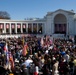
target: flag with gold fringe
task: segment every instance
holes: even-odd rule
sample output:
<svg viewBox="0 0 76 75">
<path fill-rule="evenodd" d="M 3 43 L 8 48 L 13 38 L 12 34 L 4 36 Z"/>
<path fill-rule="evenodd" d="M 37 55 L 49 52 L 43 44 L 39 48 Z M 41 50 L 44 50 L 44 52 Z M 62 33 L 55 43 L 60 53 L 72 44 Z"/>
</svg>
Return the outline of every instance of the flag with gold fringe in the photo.
<svg viewBox="0 0 76 75">
<path fill-rule="evenodd" d="M 25 56 L 27 55 L 28 51 L 28 45 L 26 43 L 23 48 L 22 55 Z"/>
</svg>

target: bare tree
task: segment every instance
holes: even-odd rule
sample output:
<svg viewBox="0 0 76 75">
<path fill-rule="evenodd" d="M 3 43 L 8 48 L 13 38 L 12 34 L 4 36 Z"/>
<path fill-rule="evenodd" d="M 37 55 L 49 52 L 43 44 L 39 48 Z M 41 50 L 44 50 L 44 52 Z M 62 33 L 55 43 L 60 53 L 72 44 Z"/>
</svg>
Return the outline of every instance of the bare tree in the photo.
<svg viewBox="0 0 76 75">
<path fill-rule="evenodd" d="M 8 12 L 4 11 L 0 11 L 0 19 L 10 19 L 10 16 Z"/>
</svg>

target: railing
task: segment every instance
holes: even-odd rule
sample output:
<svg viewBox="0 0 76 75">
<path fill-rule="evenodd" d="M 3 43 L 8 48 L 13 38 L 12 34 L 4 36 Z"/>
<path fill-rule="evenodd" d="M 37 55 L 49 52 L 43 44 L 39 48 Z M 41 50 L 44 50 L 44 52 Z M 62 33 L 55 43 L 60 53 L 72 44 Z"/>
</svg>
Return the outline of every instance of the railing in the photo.
<svg viewBox="0 0 76 75">
<path fill-rule="evenodd" d="M 53 34 L 52 36 L 55 38 L 66 38 L 65 35 L 66 34 Z"/>
<path fill-rule="evenodd" d="M 29 36 L 35 36 L 40 37 L 44 35 L 42 34 L 30 34 L 26 33 L 24 34 L 4 34 L 0 35 L 0 38 L 8 38 L 12 37 L 12 38 L 16 37 L 16 38 L 24 36 L 26 37 Z"/>
</svg>

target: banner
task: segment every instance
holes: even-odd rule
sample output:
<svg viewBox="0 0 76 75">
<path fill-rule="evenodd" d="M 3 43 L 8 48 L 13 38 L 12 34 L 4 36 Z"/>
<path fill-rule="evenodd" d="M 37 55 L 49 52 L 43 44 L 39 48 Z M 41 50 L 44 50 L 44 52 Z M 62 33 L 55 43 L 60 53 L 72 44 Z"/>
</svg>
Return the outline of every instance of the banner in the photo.
<svg viewBox="0 0 76 75">
<path fill-rule="evenodd" d="M 21 26 L 21 24 L 17 24 L 17 28 L 20 28 Z"/>
<path fill-rule="evenodd" d="M 12 29 L 16 28 L 15 27 L 15 25 L 12 25 Z"/>
<path fill-rule="evenodd" d="M 23 24 L 23 28 L 26 28 L 26 24 Z"/>
<path fill-rule="evenodd" d="M 7 30 L 10 26 L 9 24 L 6 24 L 6 25 Z"/>
<path fill-rule="evenodd" d="M 0 29 L 3 29 L 4 25 L 2 24 L 0 24 Z"/>
</svg>

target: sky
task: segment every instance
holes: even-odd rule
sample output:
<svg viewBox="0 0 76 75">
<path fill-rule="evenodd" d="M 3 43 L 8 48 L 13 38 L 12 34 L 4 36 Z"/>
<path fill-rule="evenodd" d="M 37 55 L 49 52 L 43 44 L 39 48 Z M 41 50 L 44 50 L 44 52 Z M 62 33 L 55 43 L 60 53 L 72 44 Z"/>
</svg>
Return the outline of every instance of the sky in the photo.
<svg viewBox="0 0 76 75">
<path fill-rule="evenodd" d="M 59 9 L 68 10 L 72 10 L 73 9 L 76 13 L 76 0 L 0 0 L 0 11 L 5 11 L 9 13 L 12 20 L 24 20 L 26 18 L 42 18 L 48 13 L 46 12 L 50 12 L 55 11 Z"/>
</svg>

